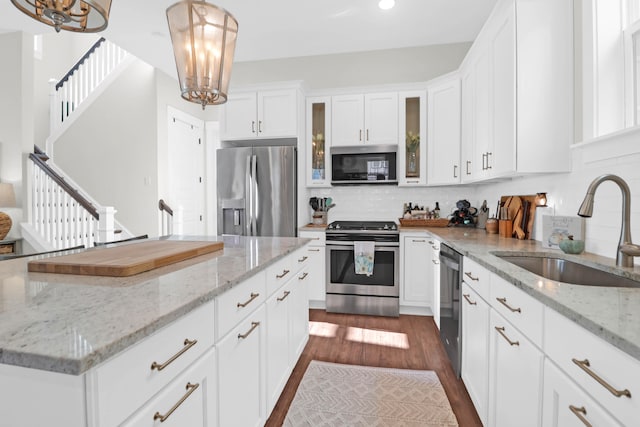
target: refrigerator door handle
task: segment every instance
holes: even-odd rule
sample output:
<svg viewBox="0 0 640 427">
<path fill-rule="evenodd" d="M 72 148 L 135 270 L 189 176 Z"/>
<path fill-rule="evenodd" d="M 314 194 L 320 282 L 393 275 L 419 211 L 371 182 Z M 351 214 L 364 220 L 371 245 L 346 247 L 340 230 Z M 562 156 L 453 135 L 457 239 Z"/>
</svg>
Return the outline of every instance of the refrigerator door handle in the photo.
<svg viewBox="0 0 640 427">
<path fill-rule="evenodd" d="M 252 181 L 251 170 L 252 156 L 247 156 L 246 161 L 246 166 L 245 189 L 245 235 L 251 235 L 252 207 L 253 198 L 252 195 Z"/>
<path fill-rule="evenodd" d="M 253 178 L 252 183 L 253 184 L 252 199 L 253 210 L 252 212 L 251 231 L 252 231 L 251 235 L 257 236 L 257 218 L 259 210 L 259 199 L 257 175 L 257 156 L 252 154 L 251 174 Z"/>
</svg>

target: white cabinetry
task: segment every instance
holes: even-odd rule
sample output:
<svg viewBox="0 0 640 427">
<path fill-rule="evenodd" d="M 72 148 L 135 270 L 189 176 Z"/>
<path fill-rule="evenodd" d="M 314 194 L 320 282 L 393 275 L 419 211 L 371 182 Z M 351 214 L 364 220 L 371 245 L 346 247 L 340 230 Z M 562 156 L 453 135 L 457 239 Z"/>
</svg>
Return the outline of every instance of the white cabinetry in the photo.
<svg viewBox="0 0 640 427">
<path fill-rule="evenodd" d="M 306 101 L 306 169 L 306 182 L 307 186 L 321 187 L 329 187 L 331 182 L 330 153 L 329 149 L 331 142 L 331 97 L 309 97 Z"/>
<path fill-rule="evenodd" d="M 432 276 L 433 266 L 431 259 L 431 246 L 429 243 L 429 236 L 425 233 L 401 233 L 402 237 L 402 244 L 400 256 L 402 268 L 401 291 L 400 306 L 425 307 L 430 307 L 432 302 L 433 290 Z"/>
<path fill-rule="evenodd" d="M 440 246 L 441 242 L 434 238 L 430 241 L 431 247 L 431 264 L 433 265 L 432 276 L 433 289 L 432 310 L 435 324 L 439 329 L 440 325 L 440 261 L 439 257 L 440 251 Z"/>
<path fill-rule="evenodd" d="M 266 420 L 265 387 L 265 369 L 264 364 L 266 360 L 265 343 L 266 336 L 265 323 L 266 318 L 264 305 L 261 306 L 229 332 L 218 344 L 218 377 L 219 397 L 218 402 L 219 426 L 263 426 Z"/>
<path fill-rule="evenodd" d="M 325 236 L 324 230 L 320 231 L 305 231 L 299 233 L 299 237 L 313 239 L 311 243 L 306 247 L 307 256 L 309 257 L 309 275 L 307 288 L 308 292 L 309 307 L 325 309 L 326 291 L 326 259 Z"/>
<path fill-rule="evenodd" d="M 373 144 L 377 145 L 386 144 L 398 144 L 398 95 L 395 91 L 388 93 L 379 93 L 333 96 L 331 117 L 332 135 L 331 146 L 350 146 L 362 144 Z"/>
<path fill-rule="evenodd" d="M 569 147 L 573 140 L 573 3 L 569 0 L 499 0 L 496 6 L 463 62 L 460 73 L 463 77 L 463 100 L 462 145 L 463 159 L 464 181 L 488 179 L 519 174 L 568 171 L 570 163 Z"/>
<path fill-rule="evenodd" d="M 427 96 L 428 100 L 428 152 L 427 156 L 428 170 L 428 177 L 427 181 L 429 185 L 440 185 L 455 184 L 460 182 L 460 82 L 459 78 L 455 76 L 429 87 Z"/>
<path fill-rule="evenodd" d="M 426 91 L 412 91 L 410 92 L 400 92 L 398 96 L 399 103 L 398 108 L 399 113 L 398 180 L 398 186 L 407 186 L 426 185 L 427 169 L 427 144 Z"/>
<path fill-rule="evenodd" d="M 234 92 L 230 94 L 229 98 L 222 111 L 222 140 L 229 140 L 255 138 L 297 137 L 298 107 L 298 89 L 283 89 L 281 90 L 268 90 L 253 92 Z"/>
</svg>

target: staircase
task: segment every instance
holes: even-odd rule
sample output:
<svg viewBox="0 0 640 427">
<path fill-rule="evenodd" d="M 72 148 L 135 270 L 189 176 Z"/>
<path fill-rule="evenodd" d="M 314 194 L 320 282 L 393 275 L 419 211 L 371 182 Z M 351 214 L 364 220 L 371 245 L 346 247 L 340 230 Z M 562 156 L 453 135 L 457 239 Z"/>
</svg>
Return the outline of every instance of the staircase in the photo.
<svg viewBox="0 0 640 427">
<path fill-rule="evenodd" d="M 23 237 L 38 251 L 44 251 L 74 247 L 81 245 L 88 247 L 93 246 L 95 242 L 103 242 L 114 241 L 114 235 L 118 235 L 117 239 L 126 239 L 134 235 L 115 221 L 114 217 L 116 210 L 112 207 L 101 206 L 75 183 L 58 167 L 50 156 L 54 150 L 54 142 L 63 134 L 135 58 L 119 47 L 101 37 L 60 81 L 50 80 L 50 135 L 46 141 L 46 154 L 37 147 L 29 156 L 27 178 L 27 199 L 25 206 L 27 213 L 27 222 L 22 224 Z"/>
</svg>

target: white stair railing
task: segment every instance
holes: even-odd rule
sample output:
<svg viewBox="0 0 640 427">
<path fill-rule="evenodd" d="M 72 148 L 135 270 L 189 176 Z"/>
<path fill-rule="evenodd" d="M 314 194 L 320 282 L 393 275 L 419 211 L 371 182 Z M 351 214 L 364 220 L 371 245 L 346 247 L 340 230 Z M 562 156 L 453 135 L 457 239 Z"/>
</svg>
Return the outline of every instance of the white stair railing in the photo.
<svg viewBox="0 0 640 427">
<path fill-rule="evenodd" d="M 125 50 L 101 37 L 60 81 L 50 80 L 50 132 L 52 136 L 72 114 L 87 98 L 114 70 L 130 56 Z"/>
<path fill-rule="evenodd" d="M 28 215 L 28 223 L 32 230 L 52 249 L 62 249 L 79 246 L 92 247 L 95 241 L 114 241 L 114 216 L 116 211 L 111 207 L 96 207 L 72 187 L 43 160 L 41 154 L 30 154 L 28 189 L 29 204 Z"/>
</svg>

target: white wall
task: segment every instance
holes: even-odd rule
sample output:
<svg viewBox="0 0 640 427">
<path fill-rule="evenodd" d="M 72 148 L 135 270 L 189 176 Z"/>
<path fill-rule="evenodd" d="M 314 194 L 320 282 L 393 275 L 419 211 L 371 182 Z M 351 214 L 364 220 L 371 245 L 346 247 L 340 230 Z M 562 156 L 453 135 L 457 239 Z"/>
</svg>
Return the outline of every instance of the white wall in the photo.
<svg viewBox="0 0 640 427">
<path fill-rule="evenodd" d="M 303 80 L 310 90 L 342 87 L 417 82 L 423 82 L 457 69 L 472 43 L 454 43 L 456 44 L 436 45 L 398 49 L 292 58 L 282 59 L 234 63 L 231 80 L 232 87 L 258 83 L 295 80 Z"/>
</svg>

